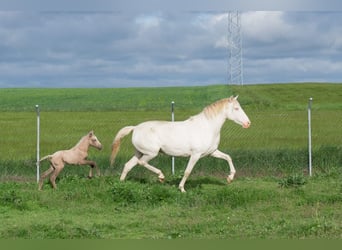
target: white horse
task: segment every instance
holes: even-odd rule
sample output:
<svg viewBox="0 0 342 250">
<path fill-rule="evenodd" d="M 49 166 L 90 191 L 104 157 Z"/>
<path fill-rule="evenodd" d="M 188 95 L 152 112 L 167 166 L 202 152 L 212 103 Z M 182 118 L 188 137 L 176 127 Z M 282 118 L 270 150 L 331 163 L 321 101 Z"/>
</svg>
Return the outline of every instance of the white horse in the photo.
<svg viewBox="0 0 342 250">
<path fill-rule="evenodd" d="M 220 141 L 220 131 L 226 119 L 230 119 L 245 128 L 249 127 L 251 123 L 249 119 L 241 107 L 236 97 L 232 96 L 218 101 L 204 108 L 202 112 L 184 121 L 173 122 L 163 121 L 150 121 L 144 122 L 136 126 L 127 126 L 121 129 L 117 134 L 112 144 L 111 165 L 113 165 L 116 156 L 119 150 L 121 139 L 133 130 L 132 142 L 136 150 L 135 154 L 125 165 L 120 178 L 122 182 L 126 177 L 127 173 L 137 164 L 141 165 L 145 167 L 158 175 L 160 181 L 164 181 L 164 176 L 161 170 L 149 164 L 150 160 L 157 156 L 159 152 L 163 152 L 168 155 L 177 156 L 190 157 L 182 179 L 179 185 L 180 192 L 185 192 L 184 185 L 192 170 L 197 161 L 201 158 L 208 155 L 228 161 L 230 169 L 230 173 L 227 178 L 228 184 L 232 181 L 236 172 L 230 156 L 218 150 L 218 146 Z"/>
</svg>

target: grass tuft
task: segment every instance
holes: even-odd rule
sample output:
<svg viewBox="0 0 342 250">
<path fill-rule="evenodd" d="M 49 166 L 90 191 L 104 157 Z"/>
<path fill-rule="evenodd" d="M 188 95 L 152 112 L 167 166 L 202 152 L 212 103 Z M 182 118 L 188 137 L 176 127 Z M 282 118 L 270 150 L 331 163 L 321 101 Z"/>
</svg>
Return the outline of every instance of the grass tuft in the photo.
<svg viewBox="0 0 342 250">
<path fill-rule="evenodd" d="M 302 175 L 295 174 L 286 177 L 280 180 L 279 183 L 280 187 L 288 188 L 292 187 L 297 188 L 302 186 L 306 184 L 307 182 L 307 178 L 306 178 Z"/>
</svg>

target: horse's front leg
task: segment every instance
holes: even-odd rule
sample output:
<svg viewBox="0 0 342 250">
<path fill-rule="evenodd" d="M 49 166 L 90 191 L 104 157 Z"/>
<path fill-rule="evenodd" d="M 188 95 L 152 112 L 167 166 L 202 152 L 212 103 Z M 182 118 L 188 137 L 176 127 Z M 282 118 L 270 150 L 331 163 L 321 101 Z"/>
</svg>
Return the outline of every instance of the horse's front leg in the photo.
<svg viewBox="0 0 342 250">
<path fill-rule="evenodd" d="M 95 168 L 98 176 L 100 176 L 100 171 L 95 161 L 93 161 L 85 160 L 81 162 L 80 165 L 89 165 L 90 167 L 88 178 L 92 178 L 93 176 L 93 168 Z"/>
<path fill-rule="evenodd" d="M 230 183 L 233 181 L 236 171 L 231 158 L 229 155 L 222 152 L 218 150 L 216 150 L 210 155 L 216 158 L 223 159 L 227 161 L 229 165 L 230 169 L 230 173 L 227 178 L 227 182 Z"/>
<path fill-rule="evenodd" d="M 179 188 L 182 193 L 186 192 L 184 188 L 185 183 L 187 179 L 191 173 L 192 170 L 197 161 L 200 159 L 200 154 L 195 154 L 197 155 L 191 155 L 190 159 L 189 160 L 188 164 L 185 170 L 184 175 L 179 185 Z"/>
</svg>

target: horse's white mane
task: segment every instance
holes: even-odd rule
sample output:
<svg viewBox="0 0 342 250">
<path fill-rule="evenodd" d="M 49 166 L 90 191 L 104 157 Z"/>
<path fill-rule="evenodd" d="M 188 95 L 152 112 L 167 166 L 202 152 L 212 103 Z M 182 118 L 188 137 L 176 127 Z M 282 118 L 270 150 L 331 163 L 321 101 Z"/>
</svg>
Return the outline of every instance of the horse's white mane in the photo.
<svg viewBox="0 0 342 250">
<path fill-rule="evenodd" d="M 225 107 L 228 102 L 230 102 L 234 101 L 234 97 L 229 97 L 231 98 L 225 98 L 217 101 L 205 107 L 202 111 L 207 118 L 211 118 L 216 117 L 216 115 L 220 113 L 223 108 Z"/>
</svg>

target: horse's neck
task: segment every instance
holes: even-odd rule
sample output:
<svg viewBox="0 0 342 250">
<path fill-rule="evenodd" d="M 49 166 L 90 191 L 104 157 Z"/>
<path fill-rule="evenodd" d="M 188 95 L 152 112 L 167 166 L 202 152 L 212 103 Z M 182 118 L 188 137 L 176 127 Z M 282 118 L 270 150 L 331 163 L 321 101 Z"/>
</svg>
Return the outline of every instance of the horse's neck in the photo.
<svg viewBox="0 0 342 250">
<path fill-rule="evenodd" d="M 213 129 L 212 132 L 218 134 L 219 134 L 222 127 L 225 122 L 226 118 L 221 114 L 218 114 L 213 117 L 208 118 L 204 113 L 200 113 L 197 117 L 200 119 L 206 120 L 204 121 Z"/>
<path fill-rule="evenodd" d="M 199 115 L 203 119 L 208 123 L 213 130 L 214 133 L 219 133 L 226 119 L 224 112 L 226 108 L 226 105 L 230 105 L 227 103 L 227 99 L 222 99 L 206 107 Z"/>
<path fill-rule="evenodd" d="M 87 152 L 89 147 L 89 144 L 86 138 L 87 137 L 83 137 L 72 149 L 77 149 L 84 152 Z"/>
</svg>

